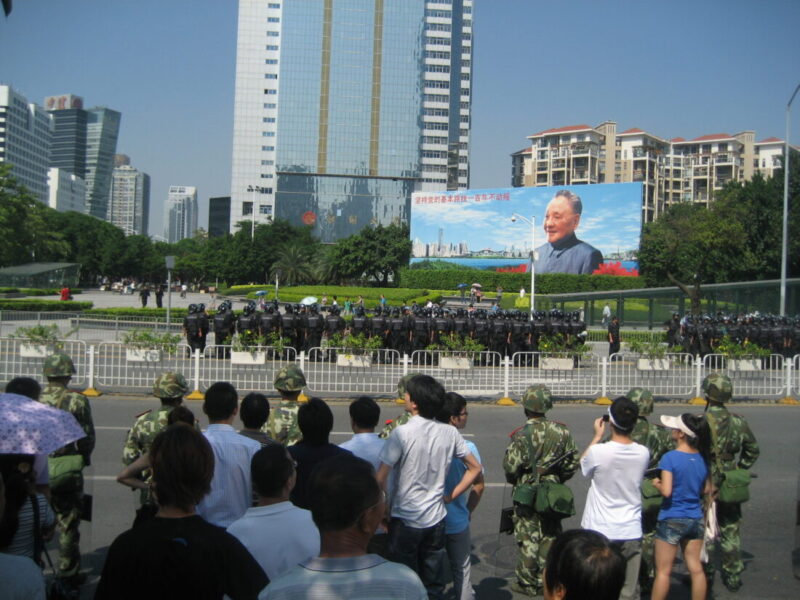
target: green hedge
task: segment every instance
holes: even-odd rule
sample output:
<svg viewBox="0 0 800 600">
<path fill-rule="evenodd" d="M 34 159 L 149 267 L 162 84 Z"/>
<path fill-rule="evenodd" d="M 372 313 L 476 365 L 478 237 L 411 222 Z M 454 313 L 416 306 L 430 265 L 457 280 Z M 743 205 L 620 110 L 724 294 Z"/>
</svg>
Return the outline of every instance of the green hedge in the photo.
<svg viewBox="0 0 800 600">
<path fill-rule="evenodd" d="M 620 333 L 621 338 L 623 343 L 634 341 L 651 342 L 666 342 L 666 332 L 662 331 L 638 330 L 626 330 L 622 329 Z M 587 340 L 594 342 L 603 342 L 608 341 L 608 332 L 604 329 L 592 329 L 587 331 Z"/>
<path fill-rule="evenodd" d="M 166 318 L 166 308 L 141 308 L 115 307 L 113 308 L 99 308 L 86 311 L 84 315 L 92 317 L 96 316 L 100 317 L 104 316 L 119 317 L 129 316 L 130 317 L 141 317 Z M 187 308 L 179 308 L 175 307 L 171 309 L 171 317 L 178 316 L 182 318 L 187 315 Z"/>
<path fill-rule="evenodd" d="M 470 270 L 432 270 L 400 269 L 397 284 L 407 287 L 429 289 L 451 289 L 455 294 L 459 283 L 465 283 L 469 285 L 474 282 L 481 283 L 485 292 L 493 292 L 499 286 L 503 287 L 506 294 L 517 294 L 520 288 L 525 287 L 526 293 L 530 292 L 530 273 L 500 273 L 492 271 L 474 269 Z M 644 282 L 640 278 L 603 275 L 544 274 L 536 276 L 536 294 L 545 294 L 574 293 L 593 291 L 636 289 L 644 287 Z"/>
<path fill-rule="evenodd" d="M 37 296 L 60 295 L 60 289 L 48 289 L 26 288 L 4 287 L 0 287 L 0 293 L 20 293 L 29 296 Z M 83 291 L 79 289 L 71 289 L 72 295 L 79 294 Z"/>
<path fill-rule="evenodd" d="M 0 310 L 12 310 L 42 312 L 80 312 L 88 310 L 93 307 L 93 302 L 88 302 L 49 300 L 11 299 L 2 299 L 0 302 Z"/>
<path fill-rule="evenodd" d="M 337 286 L 292 286 L 279 289 L 280 302 L 298 302 L 308 296 L 314 296 L 321 299 L 323 295 L 327 295 L 329 305 L 333 302 L 333 296 L 337 296 L 337 300 L 340 306 L 343 306 L 345 299 L 349 297 L 352 301 L 356 301 L 359 295 L 363 296 L 366 305 L 372 307 L 378 304 L 381 294 L 385 295 L 388 303 L 392 305 L 397 305 L 409 303 L 413 300 L 429 296 L 429 291 L 425 289 L 387 288 Z M 262 290 L 268 291 L 268 299 L 274 298 L 274 288 L 266 285 L 255 286 L 249 285 L 247 286 L 233 286 L 225 291 L 226 295 L 245 295 L 249 298 L 256 299 L 255 292 Z"/>
</svg>

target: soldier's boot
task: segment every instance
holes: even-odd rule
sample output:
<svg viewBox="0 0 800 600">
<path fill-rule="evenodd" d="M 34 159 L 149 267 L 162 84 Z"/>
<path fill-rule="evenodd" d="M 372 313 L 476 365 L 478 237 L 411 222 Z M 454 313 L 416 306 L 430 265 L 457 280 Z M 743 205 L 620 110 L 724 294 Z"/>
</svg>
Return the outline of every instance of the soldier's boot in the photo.
<svg viewBox="0 0 800 600">
<path fill-rule="evenodd" d="M 532 597 L 542 596 L 542 590 L 533 586 L 529 586 L 523 584 L 517 580 L 515 580 L 511 583 L 510 588 L 511 590 L 517 593 L 526 595 Z"/>
</svg>

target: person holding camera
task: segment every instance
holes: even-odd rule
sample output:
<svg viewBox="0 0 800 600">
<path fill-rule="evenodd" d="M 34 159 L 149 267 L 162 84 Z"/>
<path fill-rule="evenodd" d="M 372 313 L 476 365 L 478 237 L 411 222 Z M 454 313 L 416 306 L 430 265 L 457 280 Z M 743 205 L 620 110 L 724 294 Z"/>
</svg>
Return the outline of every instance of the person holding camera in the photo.
<svg viewBox="0 0 800 600">
<path fill-rule="evenodd" d="M 537 495 L 551 484 L 563 484 L 572 477 L 577 469 L 577 446 L 568 428 L 564 425 L 546 418 L 545 413 L 553 407 L 550 390 L 542 384 L 528 387 L 522 398 L 526 421 L 524 425 L 511 434 L 511 442 L 506 451 L 503 463 L 506 480 L 514 486 L 512 497 L 514 501 L 513 526 L 518 548 L 518 558 L 515 572 L 516 580 L 511 583 L 511 590 L 532 596 L 541 595 L 543 588 L 543 572 L 547 555 L 552 543 L 562 530 L 561 521 L 564 516 L 553 514 L 542 502 L 538 502 Z"/>
<path fill-rule="evenodd" d="M 639 599 L 638 580 L 641 558 L 642 527 L 641 520 L 641 499 L 640 486 L 650 459 L 649 451 L 646 447 L 633 441 L 631 434 L 637 422 L 639 410 L 636 404 L 624 395 L 614 400 L 607 413 L 594 421 L 594 437 L 580 459 L 582 474 L 591 480 L 581 523 L 582 528 L 600 532 L 619 548 L 626 561 L 625 583 L 619 596 L 620 600 Z M 611 432 L 610 440 L 605 443 L 600 443 L 609 427 Z"/>
</svg>

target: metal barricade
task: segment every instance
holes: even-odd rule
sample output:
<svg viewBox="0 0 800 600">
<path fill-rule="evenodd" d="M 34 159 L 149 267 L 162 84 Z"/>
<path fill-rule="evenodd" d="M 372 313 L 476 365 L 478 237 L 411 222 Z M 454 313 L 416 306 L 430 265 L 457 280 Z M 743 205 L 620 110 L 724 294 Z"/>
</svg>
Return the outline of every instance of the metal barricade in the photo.
<svg viewBox="0 0 800 600">
<path fill-rule="evenodd" d="M 504 378 L 503 364 L 501 354 L 497 352 L 486 351 L 471 353 L 455 353 L 444 351 L 432 351 L 420 350 L 412 353 L 408 372 L 416 372 L 432 376 L 442 383 L 448 391 L 454 391 L 466 396 L 489 396 L 503 392 Z"/>
<path fill-rule="evenodd" d="M 520 395 L 529 385 L 546 384 L 553 394 L 559 396 L 580 397 L 595 396 L 600 392 L 601 373 L 599 364 L 600 360 L 594 353 L 578 357 L 561 354 L 553 354 L 530 352 L 518 352 L 511 357 L 509 384 L 509 391 Z"/>
<path fill-rule="evenodd" d="M 42 372 L 43 363 L 47 356 L 56 351 L 62 352 L 70 356 L 73 361 L 76 371 L 72 378 L 72 383 L 78 385 L 85 385 L 88 366 L 87 350 L 85 342 L 77 340 L 60 340 L 55 347 L 34 345 L 30 344 L 25 340 L 13 338 L 0 338 L 0 380 L 8 381 L 16 377 L 30 377 L 42 382 L 46 381 Z"/>
<path fill-rule="evenodd" d="M 95 357 L 95 381 L 98 386 L 111 388 L 152 389 L 155 378 L 166 371 L 174 371 L 183 375 L 191 385 L 194 372 L 190 347 L 180 343 L 173 351 L 148 349 L 115 342 L 104 342 L 97 345 Z"/>
<path fill-rule="evenodd" d="M 38 325 L 50 326 L 51 325 L 58 325 L 60 332 L 60 336 L 67 338 L 75 337 L 73 319 L 80 313 L 70 312 L 57 312 L 41 311 L 37 312 L 29 311 L 5 310 L 0 312 L 0 336 L 12 336 L 19 327 L 30 327 Z"/>
<path fill-rule="evenodd" d="M 260 347 L 251 352 L 233 352 L 230 345 L 221 346 L 211 345 L 206 347 L 200 365 L 200 388 L 204 390 L 214 383 L 221 381 L 229 382 L 241 391 L 258 391 L 264 393 L 274 392 L 273 383 L 275 374 L 283 367 L 296 362 L 297 358 L 296 348 L 287 347 L 279 351 L 272 347 Z"/>
<path fill-rule="evenodd" d="M 394 350 L 382 349 L 358 355 L 348 354 L 343 349 L 330 347 L 322 348 L 311 348 L 305 359 L 304 368 L 308 391 L 315 394 L 330 393 L 371 394 L 394 394 L 398 381 L 403 374 L 403 366 L 400 353 Z"/>
<path fill-rule="evenodd" d="M 653 359 L 641 358 L 636 354 L 613 354 L 608 361 L 607 392 L 610 397 L 624 394 L 633 387 L 642 387 L 648 389 L 656 396 L 672 398 L 693 396 L 695 384 L 695 362 L 692 355 L 682 353 L 666 354 L 663 359 Z"/>
<path fill-rule="evenodd" d="M 796 395 L 800 397 L 800 354 L 793 357 L 792 367 L 793 365 L 791 392 Z"/>
<path fill-rule="evenodd" d="M 718 354 L 708 354 L 703 359 L 703 375 L 705 376 L 712 372 L 720 372 L 726 374 L 732 381 L 734 398 L 754 398 L 770 396 L 781 396 L 785 389 L 784 356 L 775 354 L 765 357 L 754 357 L 734 359 Z"/>
</svg>

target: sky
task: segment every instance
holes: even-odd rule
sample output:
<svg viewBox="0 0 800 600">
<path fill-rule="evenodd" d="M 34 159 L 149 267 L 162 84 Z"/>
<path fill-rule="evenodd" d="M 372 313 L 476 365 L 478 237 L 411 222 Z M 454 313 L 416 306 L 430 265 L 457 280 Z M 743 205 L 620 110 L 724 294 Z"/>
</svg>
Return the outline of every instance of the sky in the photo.
<svg viewBox="0 0 800 600">
<path fill-rule="evenodd" d="M 443 231 L 443 244 L 468 243 L 470 251 L 489 249 L 496 251 L 530 249 L 532 238 L 530 225 L 521 220 L 511 222 L 512 214 L 535 219 L 537 248 L 547 241 L 543 228 L 545 211 L 555 192 L 563 187 L 513 188 L 505 194 L 503 189 L 476 190 L 475 194 L 452 192 L 441 195 L 422 192 L 413 195 L 411 215 L 411 238 L 427 244 L 437 243 L 439 230 Z M 608 185 L 570 186 L 566 188 L 580 196 L 583 209 L 576 235 L 602 252 L 604 256 L 620 251 L 634 250 L 638 247 L 641 228 L 642 183 L 617 183 Z M 449 196 L 461 197 L 462 201 L 453 203 Z"/>
<path fill-rule="evenodd" d="M 786 105 L 800 78 L 800 0 L 672 0 L 668 2 L 605 0 L 475 0 L 471 153 L 471 188 L 509 187 L 511 172 L 510 154 L 529 145 L 526 137 L 548 128 L 579 124 L 595 126 L 606 120 L 616 120 L 619 132 L 635 126 L 665 138 L 755 130 L 757 139 L 785 136 Z M 231 166 L 237 15 L 236 0 L 14 0 L 12 14 L 0 18 L 0 83 L 10 85 L 30 101 L 42 104 L 45 96 L 70 93 L 84 97 L 86 107 L 105 106 L 123 113 L 117 152 L 129 155 L 133 166 L 151 175 L 150 234 L 162 234 L 164 200 L 170 185 L 197 186 L 200 203 L 199 226 L 207 228 L 208 197 L 229 195 Z M 800 100 L 795 101 L 789 142 L 800 144 Z"/>
</svg>

